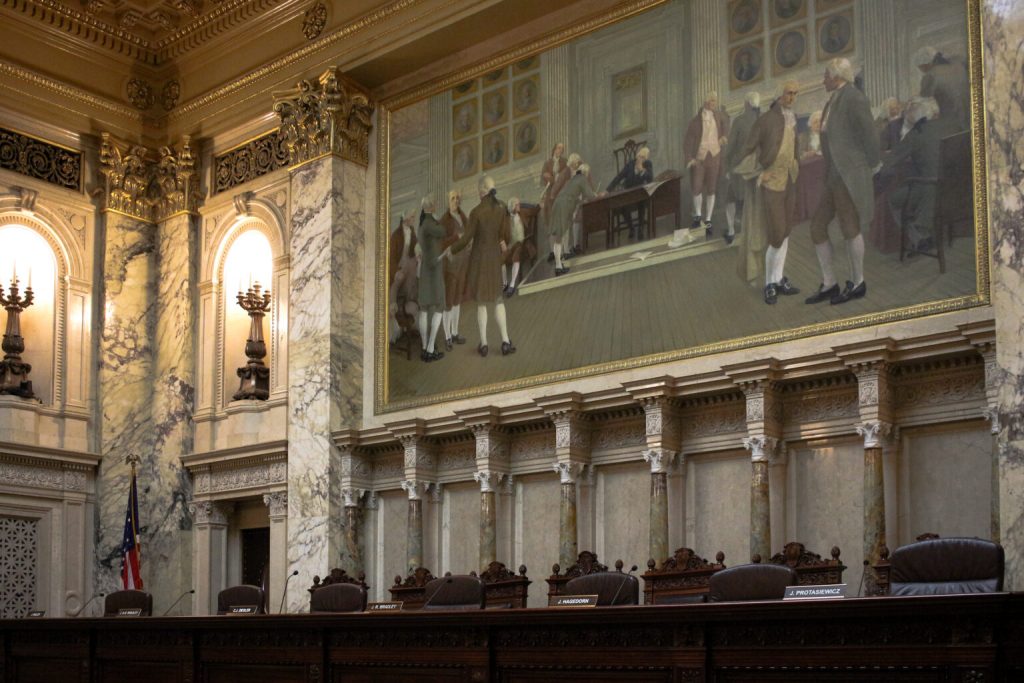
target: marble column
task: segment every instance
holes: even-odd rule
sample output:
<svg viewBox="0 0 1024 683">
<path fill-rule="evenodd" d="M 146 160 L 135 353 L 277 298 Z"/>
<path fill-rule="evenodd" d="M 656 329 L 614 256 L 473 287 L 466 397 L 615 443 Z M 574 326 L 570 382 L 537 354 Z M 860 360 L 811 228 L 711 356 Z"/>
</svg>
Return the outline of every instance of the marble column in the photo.
<svg viewBox="0 0 1024 683">
<path fill-rule="evenodd" d="M 668 493 L 667 481 L 668 473 L 676 453 L 662 449 L 648 449 L 643 452 L 643 458 L 650 465 L 651 473 L 650 501 L 649 510 L 649 558 L 660 564 L 669 556 L 669 549 L 668 538 L 669 534 Z"/>
<path fill-rule="evenodd" d="M 289 585 L 287 601 L 291 612 L 301 611 L 308 600 L 304 586 L 336 563 L 344 547 L 340 454 L 332 439 L 332 431 L 361 425 L 363 410 L 363 316 L 365 258 L 364 201 L 371 109 L 366 95 L 331 66 L 317 79 L 301 82 L 291 91 L 275 94 L 274 110 L 281 118 L 281 129 L 293 166 L 290 173 L 289 251 L 291 271 L 288 295 L 288 433 L 289 569 L 300 573 Z"/>
<path fill-rule="evenodd" d="M 357 576 L 365 571 L 363 557 L 361 532 L 362 524 L 362 508 L 361 503 L 364 489 L 347 487 L 342 489 L 342 494 L 344 505 L 344 557 L 348 560 L 342 568 L 352 576 Z"/>
<path fill-rule="evenodd" d="M 772 437 L 758 436 L 744 439 L 744 447 L 751 452 L 752 471 L 750 517 L 750 550 L 751 558 L 757 555 L 766 560 L 771 557 L 771 516 L 769 490 L 769 462 L 771 455 L 778 446 L 778 440 Z"/>
<path fill-rule="evenodd" d="M 881 558 L 881 549 L 887 545 L 886 536 L 886 520 L 885 516 L 883 442 L 893 436 L 895 430 L 892 424 L 877 420 L 871 420 L 856 426 L 856 432 L 864 438 L 863 512 L 863 557 L 873 564 Z M 866 590 L 870 595 L 870 585 Z"/>
<path fill-rule="evenodd" d="M 722 59 L 725 53 L 722 47 L 725 41 L 722 35 L 724 24 L 722 3 L 717 0 L 693 0 L 689 3 L 691 25 L 701 29 L 691 31 L 691 82 L 693 87 L 691 105 L 686 111 L 696 111 L 708 93 L 714 91 L 723 96 L 723 75 L 729 73 Z"/>
<path fill-rule="evenodd" d="M 552 468 L 560 477 L 559 554 L 559 563 L 562 568 L 570 567 L 576 560 L 579 553 L 577 539 L 577 502 L 576 479 L 582 470 L 582 465 L 575 463 L 555 463 Z"/>
<path fill-rule="evenodd" d="M 192 535 L 193 539 L 192 568 L 195 592 L 191 614 L 196 615 L 217 614 L 217 593 L 226 587 L 227 569 L 227 534 L 228 518 L 232 505 L 210 501 L 196 501 L 189 504 L 188 508 L 193 518 Z"/>
<path fill-rule="evenodd" d="M 407 572 L 412 572 L 417 568 L 423 566 L 423 521 L 422 498 L 421 492 L 425 492 L 427 484 L 413 480 L 402 480 L 401 487 L 408 495 L 407 522 L 407 543 L 406 560 Z"/>
<path fill-rule="evenodd" d="M 496 512 L 495 487 L 499 484 L 503 475 L 489 471 L 476 471 L 473 476 L 480 486 L 479 552 L 479 563 L 480 571 L 484 571 L 492 562 L 496 561 Z"/>
<path fill-rule="evenodd" d="M 288 495 L 286 491 L 277 491 L 263 495 L 263 502 L 268 507 L 269 525 L 269 564 L 268 593 L 267 597 L 270 610 L 277 610 L 281 603 L 281 596 L 287 577 L 287 533 Z"/>
</svg>

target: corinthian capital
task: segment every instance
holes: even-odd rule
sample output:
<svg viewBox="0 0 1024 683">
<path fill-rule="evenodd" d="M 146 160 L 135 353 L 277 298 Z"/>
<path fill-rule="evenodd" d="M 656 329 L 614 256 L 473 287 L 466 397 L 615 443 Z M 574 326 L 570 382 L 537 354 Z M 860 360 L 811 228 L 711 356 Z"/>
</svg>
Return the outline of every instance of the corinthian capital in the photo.
<svg viewBox="0 0 1024 683">
<path fill-rule="evenodd" d="M 184 136 L 177 149 L 171 146 L 160 147 L 159 158 L 156 168 L 156 182 L 160 191 L 154 207 L 156 221 L 177 213 L 186 212 L 193 213 L 198 209 L 199 193 L 199 181 L 196 166 L 196 161 L 190 141 L 190 136 Z"/>
<path fill-rule="evenodd" d="M 329 154 L 335 154 L 343 158 L 365 166 L 368 162 L 368 146 L 373 108 L 366 93 L 342 76 L 337 67 L 330 67 L 316 80 L 302 80 L 291 90 L 274 93 L 274 111 L 281 117 L 281 128 L 290 157 L 290 163 L 294 165 Z"/>
<path fill-rule="evenodd" d="M 149 150 L 142 146 L 129 144 L 118 141 L 108 133 L 102 133 L 100 149 L 100 172 L 105 180 L 102 190 L 103 208 L 123 213 L 144 221 L 151 221 L 151 205 L 152 165 L 148 158 Z"/>
</svg>

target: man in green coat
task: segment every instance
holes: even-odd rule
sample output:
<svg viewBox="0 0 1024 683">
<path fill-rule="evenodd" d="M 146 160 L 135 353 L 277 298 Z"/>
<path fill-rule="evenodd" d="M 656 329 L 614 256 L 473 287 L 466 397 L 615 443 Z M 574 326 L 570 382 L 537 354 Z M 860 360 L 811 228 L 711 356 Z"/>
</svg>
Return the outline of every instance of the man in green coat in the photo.
<svg viewBox="0 0 1024 683">
<path fill-rule="evenodd" d="M 863 234 L 870 228 L 874 210 L 873 175 L 880 163 L 880 153 L 875 126 L 867 97 L 853 84 L 854 76 L 852 65 L 846 58 L 835 58 L 828 63 L 824 76 L 824 87 L 831 95 L 822 112 L 821 146 L 826 165 L 826 181 L 820 202 L 811 219 L 810 230 L 822 272 L 822 283 L 817 291 L 805 303 L 814 304 L 828 300 L 834 305 L 865 296 L 867 289 L 863 271 L 865 243 Z M 844 289 L 840 289 L 833 270 L 833 251 L 828 232 L 828 225 L 836 217 L 846 242 L 851 272 Z"/>
<path fill-rule="evenodd" d="M 465 299 L 477 301 L 477 316 L 480 340 L 477 352 L 484 358 L 488 353 L 487 328 L 488 317 L 487 304 L 493 305 L 495 318 L 502 340 L 502 355 L 507 355 L 516 351 L 509 337 L 501 276 L 501 265 L 509 245 L 510 233 L 510 217 L 505 204 L 497 199 L 494 180 L 489 176 L 483 176 L 478 183 L 480 202 L 470 213 L 467 227 L 461 238 L 445 250 L 439 258 L 449 257 L 460 252 L 472 243 L 468 267 Z"/>
<path fill-rule="evenodd" d="M 445 290 L 443 266 L 440 260 L 441 246 L 446 234 L 446 229 L 434 218 L 435 202 L 432 196 L 422 198 L 420 219 L 417 235 L 417 245 L 420 261 L 418 297 L 419 311 L 419 328 L 423 332 L 421 358 L 424 362 L 436 361 L 444 357 L 444 352 L 435 351 L 435 342 L 445 306 Z"/>
</svg>

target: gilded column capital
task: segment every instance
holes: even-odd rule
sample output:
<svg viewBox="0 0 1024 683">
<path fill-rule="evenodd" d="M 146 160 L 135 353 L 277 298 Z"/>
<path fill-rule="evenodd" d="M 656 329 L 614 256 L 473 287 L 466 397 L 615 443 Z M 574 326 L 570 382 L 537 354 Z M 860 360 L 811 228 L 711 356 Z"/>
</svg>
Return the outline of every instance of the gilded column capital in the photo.
<svg viewBox="0 0 1024 683">
<path fill-rule="evenodd" d="M 154 205 L 154 216 L 157 222 L 179 213 L 197 213 L 199 201 L 199 178 L 195 156 L 190 137 L 186 135 L 178 146 L 164 146 L 159 149 L 159 157 L 155 169 L 156 183 L 159 190 L 158 197 Z"/>
<path fill-rule="evenodd" d="M 143 146 L 125 143 L 114 138 L 111 134 L 104 132 L 101 136 L 99 155 L 100 165 L 100 172 L 104 179 L 104 185 L 101 191 L 102 209 L 119 212 L 147 222 L 152 222 L 152 190 L 153 168 L 149 150 Z"/>
<path fill-rule="evenodd" d="M 274 110 L 281 119 L 281 128 L 292 166 L 324 156 L 332 154 L 364 166 L 368 165 L 368 149 L 373 109 L 368 96 L 363 90 L 342 75 L 337 66 L 327 68 L 316 80 L 302 80 L 293 89 L 274 93 Z"/>
</svg>

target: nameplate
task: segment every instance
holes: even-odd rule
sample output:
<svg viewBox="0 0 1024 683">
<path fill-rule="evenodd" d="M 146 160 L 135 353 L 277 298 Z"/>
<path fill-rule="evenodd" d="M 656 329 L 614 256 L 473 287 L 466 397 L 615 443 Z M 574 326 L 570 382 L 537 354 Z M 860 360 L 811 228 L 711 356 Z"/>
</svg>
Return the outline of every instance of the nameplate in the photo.
<svg viewBox="0 0 1024 683">
<path fill-rule="evenodd" d="M 227 613 L 234 615 L 249 615 L 256 614 L 258 609 L 258 605 L 238 605 L 229 607 Z"/>
<path fill-rule="evenodd" d="M 120 608 L 117 613 L 116 617 L 137 617 L 141 616 L 142 612 L 142 608 Z"/>
<path fill-rule="evenodd" d="M 833 585 L 793 586 L 787 586 L 783 600 L 809 600 L 826 599 L 845 598 L 845 591 L 847 584 L 837 584 Z"/>
<path fill-rule="evenodd" d="M 26 616 L 28 618 L 41 618 L 45 616 L 45 610 L 34 610 L 29 612 Z"/>
<path fill-rule="evenodd" d="M 403 601 L 381 601 L 379 602 L 372 602 L 368 603 L 366 611 L 369 612 L 388 612 L 401 611 L 403 607 Z"/>
<path fill-rule="evenodd" d="M 570 595 L 556 596 L 552 602 L 551 607 L 566 608 L 574 608 L 597 607 L 598 595 Z"/>
</svg>

